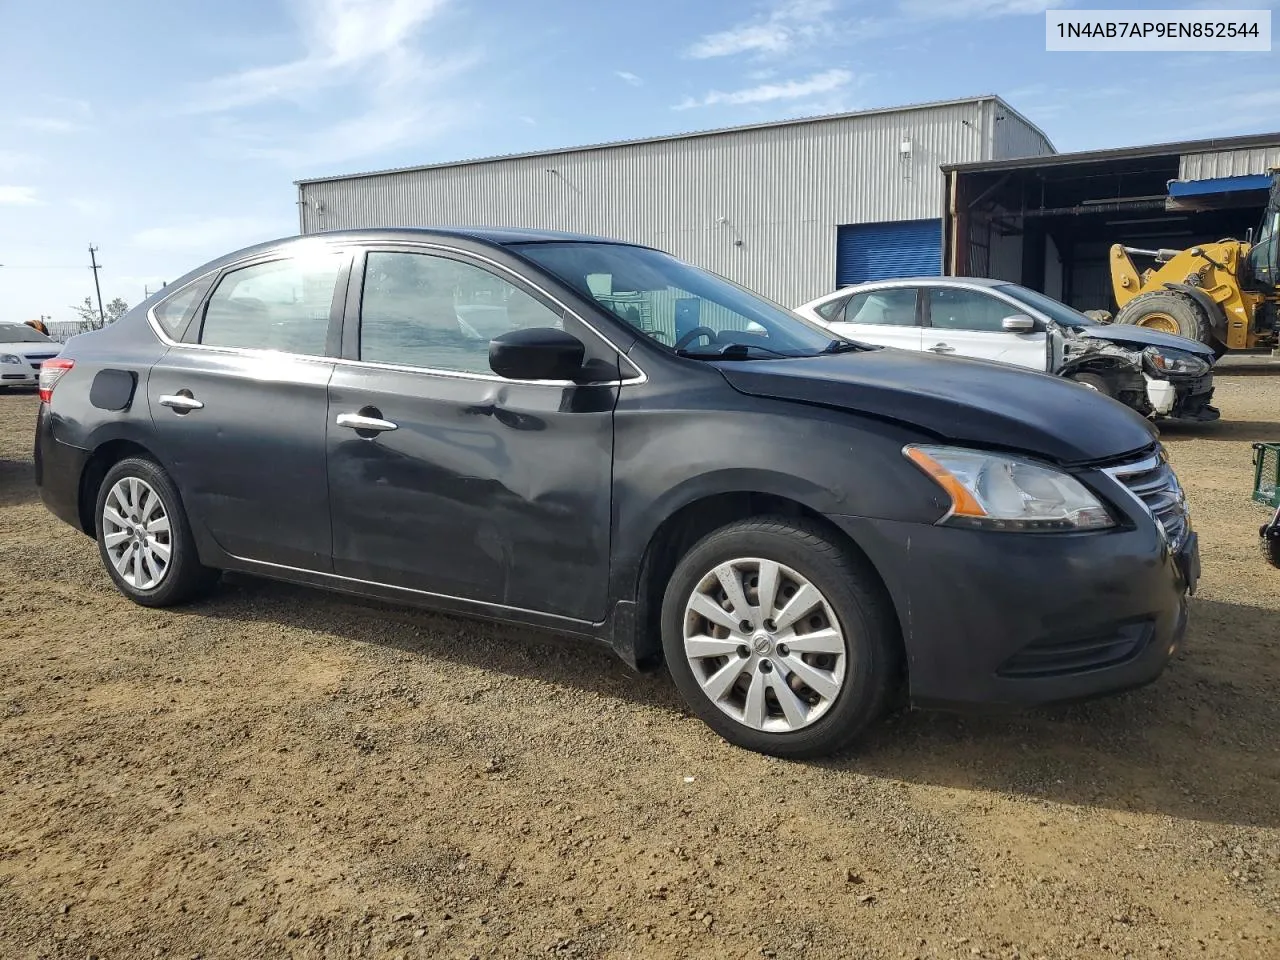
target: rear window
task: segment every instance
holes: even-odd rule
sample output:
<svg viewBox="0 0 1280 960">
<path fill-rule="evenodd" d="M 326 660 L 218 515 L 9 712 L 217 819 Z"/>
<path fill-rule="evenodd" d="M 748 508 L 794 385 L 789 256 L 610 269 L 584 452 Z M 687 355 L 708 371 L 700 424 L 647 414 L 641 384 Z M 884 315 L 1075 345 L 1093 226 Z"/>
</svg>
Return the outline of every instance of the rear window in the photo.
<svg viewBox="0 0 1280 960">
<path fill-rule="evenodd" d="M 188 322 L 202 300 L 213 279 L 213 274 L 194 281 L 173 293 L 154 308 L 152 314 L 168 336 L 173 339 L 179 339 Z"/>
</svg>

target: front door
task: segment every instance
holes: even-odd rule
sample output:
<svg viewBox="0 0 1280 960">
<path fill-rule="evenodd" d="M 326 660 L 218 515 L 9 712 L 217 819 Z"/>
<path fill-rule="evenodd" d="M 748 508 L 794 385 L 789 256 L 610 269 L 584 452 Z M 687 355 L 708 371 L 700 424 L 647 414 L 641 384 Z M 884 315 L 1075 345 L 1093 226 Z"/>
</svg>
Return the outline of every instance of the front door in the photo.
<svg viewBox="0 0 1280 960">
<path fill-rule="evenodd" d="M 353 275 L 356 335 L 344 334 L 349 362 L 339 364 L 330 383 L 327 435 L 335 572 L 344 576 L 436 594 L 592 621 L 605 619 L 609 560 L 615 382 L 594 385 L 508 381 L 491 372 L 488 363 L 489 338 L 516 328 L 563 326 L 588 344 L 588 355 L 611 370 L 605 380 L 617 380 L 618 357 L 558 308 L 500 268 L 453 253 L 373 249 Z"/>
<path fill-rule="evenodd" d="M 925 287 L 925 327 L 923 331 L 924 349 L 938 354 L 992 360 L 1045 372 L 1049 361 L 1049 348 L 1044 329 L 1023 333 L 1008 332 L 1003 329 L 1003 320 L 1007 317 L 1027 314 L 997 297 L 974 289 L 943 286 Z"/>
<path fill-rule="evenodd" d="M 223 550 L 239 558 L 311 570 L 329 570 L 330 537 L 325 456 L 326 391 L 334 364 L 326 355 L 331 329 L 337 330 L 351 253 L 325 250 L 305 255 L 278 257 L 225 271 L 181 342 L 171 347 L 150 372 L 146 391 L 161 453 L 174 476 L 192 521 L 201 525 Z"/>
<path fill-rule="evenodd" d="M 867 343 L 915 351 L 921 350 L 921 328 L 919 324 L 916 289 L 911 287 L 889 287 L 856 294 L 848 299 L 841 314 L 836 315 L 830 324 L 831 330 L 841 336 Z"/>
</svg>

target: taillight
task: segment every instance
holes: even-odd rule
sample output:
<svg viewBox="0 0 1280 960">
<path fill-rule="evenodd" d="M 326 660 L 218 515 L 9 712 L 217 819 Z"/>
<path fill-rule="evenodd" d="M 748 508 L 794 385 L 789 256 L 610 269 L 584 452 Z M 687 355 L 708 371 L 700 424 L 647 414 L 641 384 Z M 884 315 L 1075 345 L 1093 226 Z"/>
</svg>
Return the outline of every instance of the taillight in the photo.
<svg viewBox="0 0 1280 960">
<path fill-rule="evenodd" d="M 42 403 L 49 403 L 56 385 L 62 377 L 74 367 L 74 361 L 70 359 L 54 358 L 42 363 L 39 371 L 38 386 L 39 398 Z"/>
</svg>

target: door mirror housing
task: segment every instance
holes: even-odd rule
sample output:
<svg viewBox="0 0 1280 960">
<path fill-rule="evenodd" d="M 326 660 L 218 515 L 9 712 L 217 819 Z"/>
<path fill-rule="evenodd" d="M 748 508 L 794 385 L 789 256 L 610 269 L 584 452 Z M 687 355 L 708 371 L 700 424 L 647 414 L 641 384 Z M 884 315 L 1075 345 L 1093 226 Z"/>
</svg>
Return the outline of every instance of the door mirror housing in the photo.
<svg viewBox="0 0 1280 960">
<path fill-rule="evenodd" d="M 491 340 L 489 347 L 489 362 L 491 370 L 505 378 L 515 380 L 573 380 L 581 373 L 585 357 L 585 345 L 569 332 L 549 327 L 519 329 L 503 334 Z"/>
<path fill-rule="evenodd" d="M 1034 331 L 1037 325 L 1034 319 L 1028 316 L 1022 315 L 1012 315 L 1014 316 L 1005 317 L 1002 322 L 1002 329 L 1007 332 L 1020 333 L 1026 333 Z"/>
</svg>

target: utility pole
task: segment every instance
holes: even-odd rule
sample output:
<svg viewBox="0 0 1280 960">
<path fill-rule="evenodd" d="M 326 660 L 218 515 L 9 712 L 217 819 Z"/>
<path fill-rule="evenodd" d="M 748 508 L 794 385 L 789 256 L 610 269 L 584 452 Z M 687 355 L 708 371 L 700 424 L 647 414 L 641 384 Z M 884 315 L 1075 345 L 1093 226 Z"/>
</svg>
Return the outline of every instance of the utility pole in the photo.
<svg viewBox="0 0 1280 960">
<path fill-rule="evenodd" d="M 91 244 L 88 247 L 91 259 L 91 269 L 94 275 L 95 290 L 97 295 L 97 300 L 100 322 L 100 328 L 105 326 L 105 314 L 103 309 L 98 272 L 102 267 L 96 262 L 96 253 L 98 248 Z"/>
</svg>

